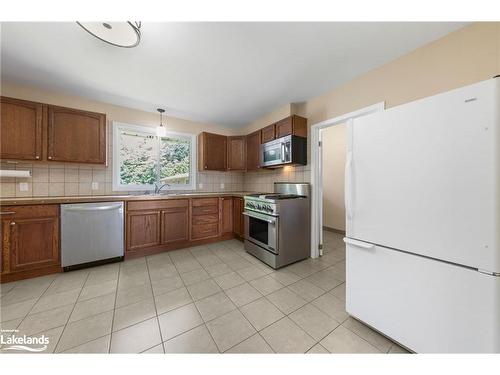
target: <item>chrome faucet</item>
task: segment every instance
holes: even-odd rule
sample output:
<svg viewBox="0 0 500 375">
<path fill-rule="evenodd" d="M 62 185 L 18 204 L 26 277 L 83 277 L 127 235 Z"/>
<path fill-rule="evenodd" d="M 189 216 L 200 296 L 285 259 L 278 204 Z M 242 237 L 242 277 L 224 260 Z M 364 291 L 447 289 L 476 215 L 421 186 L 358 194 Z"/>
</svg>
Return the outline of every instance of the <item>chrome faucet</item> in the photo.
<svg viewBox="0 0 500 375">
<path fill-rule="evenodd" d="M 170 184 L 166 183 L 165 183 L 161 185 L 157 182 L 155 182 L 154 185 L 154 194 L 160 194 L 161 190 L 165 187 L 167 186 L 170 187 Z"/>
</svg>

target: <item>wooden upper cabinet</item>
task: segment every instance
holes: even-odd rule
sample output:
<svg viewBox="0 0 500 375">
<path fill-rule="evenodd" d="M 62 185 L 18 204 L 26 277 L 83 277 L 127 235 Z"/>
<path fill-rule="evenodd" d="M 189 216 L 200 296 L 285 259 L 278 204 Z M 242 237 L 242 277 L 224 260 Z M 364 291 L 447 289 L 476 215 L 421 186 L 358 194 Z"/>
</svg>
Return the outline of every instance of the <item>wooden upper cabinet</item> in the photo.
<svg viewBox="0 0 500 375">
<path fill-rule="evenodd" d="M 47 153 L 47 159 L 50 161 L 71 162 L 101 164 L 106 164 L 106 115 L 102 114 L 49 105 L 48 110 Z"/>
<path fill-rule="evenodd" d="M 276 124 L 273 124 L 266 127 L 261 130 L 261 143 L 265 143 L 273 140 L 276 138 L 275 125 Z"/>
<path fill-rule="evenodd" d="M 246 136 L 232 136 L 227 138 L 227 170 L 238 171 L 242 171 L 246 170 Z"/>
<path fill-rule="evenodd" d="M 274 124 L 275 128 L 276 138 L 280 138 L 291 134 L 303 137 L 307 137 L 307 119 L 296 115 L 294 115 L 281 120 Z"/>
<path fill-rule="evenodd" d="M 5 159 L 38 160 L 42 160 L 42 130 L 46 120 L 46 106 L 40 103 L 36 103 L 23 100 L 1 97 L 1 115 L 0 132 L 1 136 L 0 153 L 0 158 Z"/>
<path fill-rule="evenodd" d="M 198 170 L 212 170 L 225 171 L 227 168 L 227 136 L 204 132 L 198 136 Z"/>
<path fill-rule="evenodd" d="M 222 197 L 221 200 L 221 234 L 229 233 L 233 232 L 233 197 Z"/>
<path fill-rule="evenodd" d="M 247 170 L 256 170 L 260 168 L 260 156 L 261 136 L 261 132 L 260 130 L 250 134 L 246 138 L 246 162 Z"/>
</svg>

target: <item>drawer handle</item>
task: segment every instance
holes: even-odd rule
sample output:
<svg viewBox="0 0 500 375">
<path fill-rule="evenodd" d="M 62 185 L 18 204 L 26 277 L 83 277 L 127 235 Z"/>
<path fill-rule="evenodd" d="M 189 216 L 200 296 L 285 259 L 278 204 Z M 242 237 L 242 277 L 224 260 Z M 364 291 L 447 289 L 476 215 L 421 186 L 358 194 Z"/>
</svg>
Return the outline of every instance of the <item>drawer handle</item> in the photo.
<svg viewBox="0 0 500 375">
<path fill-rule="evenodd" d="M 0 215 L 8 215 L 15 214 L 15 212 L 9 211 L 2 211 L 1 213 L 0 211 Z"/>
</svg>

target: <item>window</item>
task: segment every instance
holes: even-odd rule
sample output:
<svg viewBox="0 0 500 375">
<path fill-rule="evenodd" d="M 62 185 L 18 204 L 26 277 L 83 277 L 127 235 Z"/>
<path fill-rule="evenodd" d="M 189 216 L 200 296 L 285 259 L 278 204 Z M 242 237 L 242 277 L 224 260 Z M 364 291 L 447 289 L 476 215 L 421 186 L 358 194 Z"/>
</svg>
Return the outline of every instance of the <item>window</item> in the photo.
<svg viewBox="0 0 500 375">
<path fill-rule="evenodd" d="M 169 132 L 162 138 L 156 137 L 155 128 L 137 126 L 118 123 L 114 123 L 113 146 L 113 190 L 153 190 L 155 182 L 169 184 L 168 190 L 195 190 L 195 161 L 196 139 L 195 135 Z"/>
</svg>

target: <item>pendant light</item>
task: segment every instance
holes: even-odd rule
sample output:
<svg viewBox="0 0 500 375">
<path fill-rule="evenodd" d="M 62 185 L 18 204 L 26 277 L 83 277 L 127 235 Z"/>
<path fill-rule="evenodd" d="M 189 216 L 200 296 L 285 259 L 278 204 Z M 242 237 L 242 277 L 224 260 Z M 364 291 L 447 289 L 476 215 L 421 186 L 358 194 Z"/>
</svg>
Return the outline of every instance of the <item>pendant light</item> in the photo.
<svg viewBox="0 0 500 375">
<path fill-rule="evenodd" d="M 122 22 L 75 22 L 91 35 L 107 43 L 118 47 L 131 48 L 136 46 L 140 43 L 141 35 L 140 29 L 141 27 L 141 22 L 135 21 L 134 22 L 128 21 Z"/>
<path fill-rule="evenodd" d="M 160 114 L 160 125 L 156 127 L 156 132 L 158 137 L 164 137 L 166 134 L 166 129 L 162 122 L 162 116 L 165 111 L 164 109 L 158 108 L 157 110 Z"/>
</svg>

